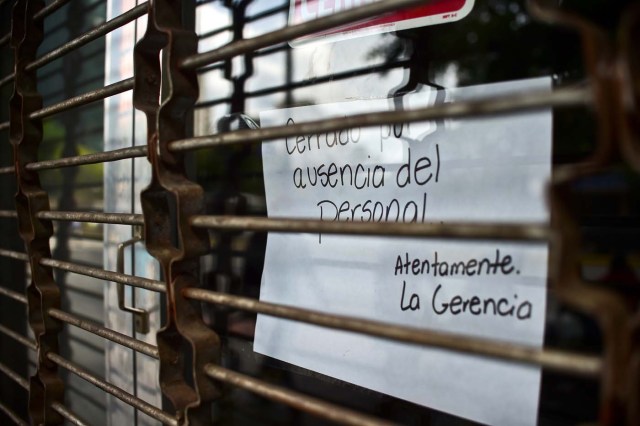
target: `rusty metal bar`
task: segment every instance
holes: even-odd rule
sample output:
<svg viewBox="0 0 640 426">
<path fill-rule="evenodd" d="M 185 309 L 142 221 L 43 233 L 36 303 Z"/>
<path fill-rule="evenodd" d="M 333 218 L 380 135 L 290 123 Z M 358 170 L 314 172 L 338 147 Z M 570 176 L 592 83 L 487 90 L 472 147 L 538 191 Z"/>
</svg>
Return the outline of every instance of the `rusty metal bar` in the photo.
<svg viewBox="0 0 640 426">
<path fill-rule="evenodd" d="M 79 37 L 47 53 L 25 66 L 25 70 L 30 71 L 41 67 L 90 42 L 113 31 L 146 14 L 147 7 L 146 2 L 135 7 L 119 16 L 108 21 L 83 34 Z M 56 0 L 47 6 L 34 15 L 34 20 L 38 20 L 52 13 L 70 1 L 71 0 Z M 11 74 L 0 80 L 0 88 L 14 79 L 14 75 Z M 10 34 L 6 34 L 0 41 L 0 46 L 6 43 L 10 40 Z"/>
<path fill-rule="evenodd" d="M 192 228 L 188 219 L 204 211 L 203 189 L 187 177 L 183 154 L 168 152 L 168 144 L 173 140 L 185 138 L 187 134 L 186 124 L 191 118 L 191 114 L 199 93 L 197 73 L 193 70 L 180 69 L 177 65 L 186 57 L 197 54 L 198 38 L 194 31 L 185 26 L 182 2 L 173 0 L 155 0 L 150 3 L 149 17 L 145 34 L 136 44 L 134 51 L 134 77 L 136 82 L 133 97 L 134 106 L 145 113 L 147 120 L 147 143 L 152 172 L 151 182 L 140 194 L 145 223 L 144 231 L 147 250 L 159 262 L 166 285 L 166 318 L 164 326 L 156 335 L 159 352 L 160 368 L 159 382 L 164 396 L 170 401 L 180 420 L 190 424 L 207 424 L 211 422 L 212 401 L 220 396 L 220 389 L 203 374 L 204 366 L 220 360 L 220 341 L 218 335 L 204 323 L 200 306 L 182 298 L 181 289 L 198 286 L 200 257 L 210 250 L 210 242 L 206 230 Z M 167 66 L 163 68 L 159 58 L 161 53 Z"/>
<path fill-rule="evenodd" d="M 129 90 L 133 89 L 133 78 L 126 79 L 109 85 L 83 94 L 43 108 L 29 114 L 29 119 L 45 118 L 61 112 L 107 98 Z M 9 122 L 0 123 L 0 130 L 9 129 Z"/>
<path fill-rule="evenodd" d="M 88 423 L 79 418 L 76 414 L 71 411 L 65 406 L 58 402 L 54 402 L 51 407 L 66 419 L 72 424 L 78 426 L 88 426 Z M 17 373 L 4 364 L 0 362 L 0 369 L 3 373 L 16 382 L 19 386 L 28 391 L 29 389 L 29 381 L 21 376 Z"/>
<path fill-rule="evenodd" d="M 72 424 L 78 426 L 88 426 L 88 423 L 81 419 L 79 417 L 66 407 L 58 402 L 54 402 L 51 407 Z M 0 371 L 1 371 L 20 386 L 22 388 L 27 391 L 29 390 L 29 381 L 5 365 L 0 362 Z"/>
<path fill-rule="evenodd" d="M 312 219 L 233 216 L 193 216 L 190 223 L 195 227 L 221 230 L 296 233 L 348 234 L 353 235 L 371 235 L 401 237 L 453 238 L 466 239 L 497 240 L 523 240 L 548 241 L 552 237 L 549 227 L 539 224 L 491 224 L 469 223 L 442 224 L 396 223 L 384 222 L 376 223 L 316 220 Z M 137 214 L 86 212 L 70 212 L 48 211 L 37 214 L 38 218 L 51 220 L 130 225 L 144 225 L 143 215 Z M 15 217 L 15 211 L 0 211 L 0 217 Z"/>
<path fill-rule="evenodd" d="M 43 20 L 35 20 L 34 16 L 45 8 L 44 0 L 18 0 L 12 11 L 11 39 L 14 56 L 14 91 L 10 101 L 10 141 L 12 145 L 17 187 L 15 202 L 18 219 L 17 229 L 25 245 L 31 277 L 26 293 L 28 302 L 27 316 L 29 325 L 36 339 L 37 351 L 36 370 L 30 381 L 28 408 L 30 421 L 36 424 L 57 424 L 62 422 L 60 415 L 50 408 L 53 402 L 64 403 L 64 383 L 58 374 L 56 366 L 47 361 L 45 354 L 58 352 L 60 324 L 50 319 L 46 310 L 60 305 L 60 291 L 54 279 L 52 270 L 40 264 L 38 259 L 51 257 L 49 242 L 53 229 L 51 222 L 39 219 L 37 213 L 49 210 L 49 197 L 41 185 L 38 174 L 24 169 L 25 164 L 37 161 L 39 149 L 43 139 L 41 115 L 36 114 L 42 107 L 42 98 L 38 90 L 38 78 L 36 70 L 27 70 L 26 65 L 36 59 L 37 51 L 43 40 L 44 32 Z"/>
<path fill-rule="evenodd" d="M 288 11 L 289 6 L 285 4 L 285 5 L 278 6 L 261 12 L 251 16 L 246 17 L 246 22 L 249 23 L 266 18 L 270 16 Z M 208 32 L 202 34 L 198 34 L 198 37 L 200 40 L 212 37 L 223 32 L 233 30 L 233 25 L 228 25 L 230 26 L 220 27 Z"/>
<path fill-rule="evenodd" d="M 314 134 L 358 127 L 368 127 L 386 124 L 393 124 L 449 118 L 458 118 L 479 117 L 487 115 L 508 114 L 542 108 L 559 107 L 588 106 L 592 101 L 592 94 L 589 86 L 559 89 L 552 92 L 534 92 L 513 94 L 484 99 L 443 104 L 409 110 L 359 114 L 326 120 L 320 120 L 275 127 L 247 130 L 240 130 L 208 136 L 195 137 L 172 142 L 169 146 L 170 151 L 183 151 L 227 145 L 236 145 L 254 143 L 305 134 Z"/>
<path fill-rule="evenodd" d="M 26 169 L 32 171 L 36 171 L 92 164 L 116 161 L 118 160 L 145 157 L 147 154 L 147 146 L 136 146 L 105 152 L 88 154 L 51 160 L 40 161 L 26 165 Z M 11 171 L 6 173 L 13 173 L 13 167 L 10 167 Z M 0 169 L 1 174 L 3 169 Z"/>
<path fill-rule="evenodd" d="M 29 384 L 28 380 L 24 378 L 10 368 L 6 365 L 2 363 L 0 363 L 0 371 L 1 371 L 10 378 L 15 381 L 18 385 L 26 390 L 30 389 L 29 388 Z"/>
<path fill-rule="evenodd" d="M 597 357 L 569 353 L 553 350 L 546 350 L 488 341 L 481 339 L 463 338 L 459 336 L 428 331 L 410 327 L 398 326 L 379 322 L 323 313 L 304 309 L 258 301 L 253 299 L 200 289 L 192 288 L 182 291 L 185 297 L 206 302 L 313 324 L 341 330 L 350 331 L 411 343 L 429 346 L 436 346 L 458 351 L 540 365 L 545 368 L 585 376 L 595 376 L 601 373 L 601 360 Z M 54 267 L 98 278 L 127 284 L 160 292 L 165 290 L 162 282 L 136 277 L 84 266 L 42 258 L 41 263 Z M 16 258 L 19 253 L 0 250 L 0 254 Z"/>
<path fill-rule="evenodd" d="M 135 408 L 166 425 L 179 426 L 178 420 L 170 414 L 134 396 L 120 388 L 105 381 L 95 376 L 76 364 L 69 361 L 57 354 L 53 353 L 49 353 L 45 356 L 51 361 L 104 391 L 112 395 Z"/>
<path fill-rule="evenodd" d="M 0 47 L 4 46 L 4 45 L 9 43 L 11 36 L 9 32 L 8 34 L 6 34 L 1 38 L 0 39 Z"/>
<path fill-rule="evenodd" d="M 304 80 L 275 86 L 271 86 L 266 88 L 247 92 L 246 97 L 256 97 L 268 95 L 274 93 L 283 92 L 286 90 L 294 90 L 306 87 L 313 86 L 328 82 L 334 82 L 369 74 L 371 73 L 385 71 L 406 66 L 410 61 L 395 61 L 397 62 L 385 63 L 379 65 L 354 69 L 338 73 L 316 77 L 311 80 Z M 231 97 L 217 98 L 197 103 L 194 107 L 198 109 L 231 102 Z M 264 50 L 256 53 L 256 56 L 265 52 Z M 280 50 L 284 50 L 282 47 Z"/>
<path fill-rule="evenodd" d="M 54 402 L 51 406 L 53 410 L 60 414 L 64 418 L 71 424 L 77 426 L 89 426 L 89 423 L 83 420 L 65 406 L 58 402 Z"/>
<path fill-rule="evenodd" d="M 553 350 L 530 347 L 433 331 L 340 315 L 336 315 L 305 309 L 259 301 L 254 299 L 199 289 L 192 288 L 183 291 L 183 295 L 188 298 L 262 314 L 278 317 L 334 329 L 342 330 L 414 344 L 442 348 L 464 353 L 486 356 L 524 363 L 538 365 L 544 368 L 589 377 L 596 377 L 602 373 L 602 360 L 598 357 Z"/>
<path fill-rule="evenodd" d="M 33 350 L 37 350 L 37 345 L 35 341 L 23 336 L 16 332 L 0 324 L 0 332 L 12 338 L 18 342 L 29 348 Z"/>
<path fill-rule="evenodd" d="M 86 331 L 104 338 L 154 358 L 158 359 L 158 351 L 157 347 L 147 343 L 102 326 L 94 322 L 85 320 L 74 315 L 57 309 L 50 309 L 49 314 L 53 317 L 61 321 L 82 329 Z"/>
<path fill-rule="evenodd" d="M 52 409 L 56 411 L 66 419 L 72 424 L 78 426 L 88 426 L 88 423 L 82 420 L 65 406 L 57 401 L 52 404 Z M 28 391 L 29 389 L 29 381 L 21 376 L 17 373 L 4 364 L 0 363 L 0 370 L 6 375 L 16 382 L 19 386 Z"/>
<path fill-rule="evenodd" d="M 403 8 L 424 4 L 426 0 L 387 0 L 369 4 L 299 24 L 287 27 L 255 37 L 232 42 L 217 49 L 187 57 L 179 63 L 180 68 L 193 69 L 227 59 L 265 47 L 279 43 L 293 40 L 299 37 L 330 29 Z"/>
<path fill-rule="evenodd" d="M 76 49 L 100 37 L 105 35 L 114 30 L 125 25 L 134 20 L 146 14 L 147 6 L 145 2 L 114 18 L 100 25 L 89 31 L 84 33 L 79 37 L 65 44 L 54 50 L 43 55 L 27 65 L 25 69 L 29 71 L 39 68 L 71 51 Z"/>
<path fill-rule="evenodd" d="M 66 419 L 72 424 L 78 426 L 88 426 L 88 423 L 82 420 L 65 406 L 57 401 L 52 404 L 52 408 L 56 411 Z M 28 391 L 29 389 L 29 381 L 21 376 L 17 373 L 4 364 L 0 363 L 0 369 L 3 373 L 16 382 L 19 386 Z"/>
<path fill-rule="evenodd" d="M 266 231 L 271 232 L 296 233 L 345 234 L 366 235 L 378 235 L 400 237 L 419 237 L 497 240 L 527 240 L 546 241 L 551 238 L 551 232 L 547 226 L 538 224 L 490 224 L 468 223 L 437 224 L 419 223 L 396 223 L 382 222 L 378 223 L 335 221 L 326 221 L 309 219 L 226 216 L 194 216 L 191 222 L 193 226 L 223 230 Z"/>
<path fill-rule="evenodd" d="M 27 303 L 27 299 L 25 295 L 12 290 L 6 288 L 2 286 L 0 286 L 0 294 L 13 299 L 17 301 L 26 305 Z"/>
<path fill-rule="evenodd" d="M 0 410 L 16 424 L 20 426 L 29 426 L 28 423 L 21 419 L 14 411 L 4 404 L 5 403 L 0 402 Z"/>
<path fill-rule="evenodd" d="M 336 423 L 355 426 L 386 426 L 394 424 L 390 422 L 379 419 L 345 408 L 327 402 L 310 396 L 265 382 L 227 369 L 213 364 L 207 364 L 204 372 L 213 379 L 238 387 L 276 402 L 281 403 L 316 416 Z"/>
<path fill-rule="evenodd" d="M 50 267 L 100 279 L 108 281 L 118 282 L 124 284 L 157 292 L 164 293 L 166 288 L 163 282 L 104 270 L 100 268 L 88 266 L 46 258 L 40 260 L 40 264 Z"/>
<path fill-rule="evenodd" d="M 40 118 L 44 118 L 73 108 L 91 103 L 132 89 L 134 82 L 133 77 L 107 86 L 78 96 L 41 109 L 30 114 L 29 118 L 33 119 Z"/>
<path fill-rule="evenodd" d="M 29 261 L 29 256 L 28 258 L 27 254 L 5 249 L 0 249 L 0 256 L 11 258 L 22 261 L 27 262 Z"/>
<path fill-rule="evenodd" d="M 8 167 L 4 167 L 0 168 L 0 174 L 11 174 L 15 173 L 15 168 L 11 166 L 6 166 Z"/>
<path fill-rule="evenodd" d="M 63 6 L 71 0 L 55 0 L 46 6 L 34 15 L 34 19 L 37 20 L 42 19 L 47 16 L 51 14 Z M 4 46 L 4 45 L 9 43 L 11 36 L 10 32 L 3 36 L 0 40 L 0 47 Z M 6 76 L 12 80 L 13 75 Z M 4 84 L 5 83 L 0 83 L 0 86 Z"/>
<path fill-rule="evenodd" d="M 61 261 L 48 258 L 40 259 L 40 264 L 62 270 L 108 281 L 117 282 L 136 287 L 162 293 L 166 292 L 165 284 L 161 281 L 123 274 L 94 267 Z M 26 262 L 30 261 L 26 254 L 10 250 L 0 249 L 0 256 L 7 257 Z"/>
<path fill-rule="evenodd" d="M 45 118 L 50 116 L 76 107 L 81 106 L 110 97 L 134 88 L 134 78 L 129 78 L 96 90 L 77 96 L 47 107 L 42 108 L 28 115 L 30 119 L 38 119 Z M 7 129 L 10 122 L 0 123 L 0 130 Z M 34 160 L 31 164 L 36 163 Z"/>
<path fill-rule="evenodd" d="M 3 218 L 17 218 L 17 212 L 12 210 L 3 210 L 1 211 L 0 212 L 0 217 Z"/>
<path fill-rule="evenodd" d="M 42 19 L 59 9 L 71 0 L 54 0 L 38 12 L 39 13 L 34 14 L 34 19 L 37 20 Z"/>
<path fill-rule="evenodd" d="M 40 219 L 45 219 L 59 221 L 84 222 L 110 224 L 135 225 L 144 225 L 143 217 L 139 214 L 109 213 L 93 212 L 73 212 L 51 211 L 45 211 L 47 212 L 42 212 L 37 215 Z M 2 214 L 0 210 L 0 218 Z"/>
<path fill-rule="evenodd" d="M 2 87 L 7 84 L 13 81 L 14 77 L 14 75 L 12 74 L 6 76 L 0 80 L 0 87 Z"/>
</svg>

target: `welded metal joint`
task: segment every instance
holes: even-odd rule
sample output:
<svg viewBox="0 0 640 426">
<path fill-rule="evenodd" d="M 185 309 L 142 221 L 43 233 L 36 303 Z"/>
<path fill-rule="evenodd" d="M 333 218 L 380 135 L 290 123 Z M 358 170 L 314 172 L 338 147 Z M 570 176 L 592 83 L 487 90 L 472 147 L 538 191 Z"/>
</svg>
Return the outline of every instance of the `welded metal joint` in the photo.
<svg viewBox="0 0 640 426">
<path fill-rule="evenodd" d="M 57 320 L 49 316 L 49 309 L 60 307 L 60 292 L 54 280 L 51 268 L 41 264 L 39 259 L 51 257 L 49 239 L 53 232 L 52 222 L 39 218 L 38 213 L 50 210 L 48 196 L 41 186 L 37 172 L 27 170 L 26 165 L 37 160 L 39 146 L 42 140 L 42 123 L 40 119 L 31 115 L 42 108 L 42 99 L 37 90 L 37 76 L 35 70 L 29 72 L 25 66 L 35 59 L 37 50 L 43 39 L 43 22 L 33 19 L 45 6 L 44 0 L 18 0 L 13 7 L 11 43 L 14 53 L 14 90 L 10 102 L 10 139 L 14 152 L 14 163 L 18 189 L 15 198 L 18 221 L 18 231 L 25 244 L 31 272 L 31 282 L 27 288 L 28 320 L 37 342 L 37 362 L 36 371 L 29 381 L 29 414 L 32 424 L 54 425 L 63 423 L 63 417 L 51 407 L 53 403 L 64 403 L 64 385 L 57 373 L 57 366 L 47 358 L 47 353 L 58 353 L 58 334 L 62 325 Z"/>
</svg>

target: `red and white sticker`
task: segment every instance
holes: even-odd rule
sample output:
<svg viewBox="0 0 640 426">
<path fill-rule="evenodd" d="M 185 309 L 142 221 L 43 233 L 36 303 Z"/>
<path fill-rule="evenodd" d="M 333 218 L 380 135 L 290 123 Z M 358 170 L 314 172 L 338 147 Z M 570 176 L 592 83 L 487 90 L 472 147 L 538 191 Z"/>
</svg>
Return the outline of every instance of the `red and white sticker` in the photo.
<svg viewBox="0 0 640 426">
<path fill-rule="evenodd" d="M 294 47 L 312 42 L 330 42 L 370 35 L 457 21 L 467 16 L 472 10 L 475 0 L 435 0 L 426 5 L 402 10 L 373 19 L 300 38 L 295 40 L 290 44 Z M 380 0 L 290 0 L 289 25 L 299 24 L 366 4 L 375 2 Z"/>
</svg>

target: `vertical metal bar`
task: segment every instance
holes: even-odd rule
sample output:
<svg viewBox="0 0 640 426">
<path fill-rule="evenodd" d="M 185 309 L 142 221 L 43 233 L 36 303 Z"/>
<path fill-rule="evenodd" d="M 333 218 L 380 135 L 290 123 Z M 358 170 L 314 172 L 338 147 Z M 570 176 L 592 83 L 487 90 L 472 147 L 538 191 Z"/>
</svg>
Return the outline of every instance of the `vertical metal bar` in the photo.
<svg viewBox="0 0 640 426">
<path fill-rule="evenodd" d="M 2 351 L 2 359 L 5 364 L 23 377 L 27 376 L 27 365 L 24 361 L 27 356 L 27 348 L 7 336 L 0 334 L 0 347 Z M 10 70 L 13 74 L 13 63 L 12 52 L 9 45 L 11 22 L 11 4 L 4 4 L 0 13 L 0 30 L 2 37 L 0 41 L 0 76 L 4 77 Z M 14 291 L 25 292 L 25 267 L 9 259 L 0 259 L 0 269 L 2 273 L 2 286 Z M 26 334 L 27 323 L 25 306 L 16 303 L 0 301 L 0 324 L 10 324 L 22 334 Z M 27 401 L 26 394 L 20 391 L 13 383 L 6 380 L 0 380 L 0 399 L 10 408 L 25 417 L 27 412 Z M 0 233 L 3 237 L 2 242 L 2 247 L 14 250 L 24 250 L 22 241 L 17 234 L 15 221 L 2 219 L 0 223 Z M 15 211 L 14 199 L 9 195 L 15 194 L 15 181 L 12 177 L 0 175 L 0 205 L 1 209 L 11 209 Z M 4 134 L 0 134 L 0 169 L 0 173 L 7 174 L 14 174 L 12 148 Z M 2 102 L 0 106 L 0 121 L 5 121 L 9 116 L 9 89 L 1 86 Z M 15 318 L 22 318 L 20 322 L 16 324 Z"/>
<path fill-rule="evenodd" d="M 193 304 L 183 297 L 182 290 L 197 286 L 199 275 L 199 257 L 209 250 L 208 234 L 192 227 L 189 219 L 203 211 L 203 189 L 187 179 L 183 154 L 170 153 L 168 144 L 185 136 L 187 119 L 198 95 L 197 72 L 180 70 L 178 65 L 184 58 L 197 52 L 197 35 L 183 27 L 181 1 L 157 0 L 151 4 L 146 35 L 137 43 L 134 53 L 134 105 L 147 115 L 148 156 L 153 169 L 151 182 L 141 195 L 145 224 L 145 240 L 148 251 L 159 260 L 167 284 L 166 301 L 167 316 L 164 328 L 158 332 L 157 339 L 160 361 L 160 385 L 164 394 L 173 404 L 180 423 L 210 424 L 211 402 L 219 394 L 217 386 L 204 375 L 204 365 L 219 362 L 219 337 L 204 324 L 199 306 Z M 161 51 L 168 68 L 162 72 L 159 57 Z M 160 107 L 161 81 L 164 100 Z"/>
<path fill-rule="evenodd" d="M 33 424 L 61 424 L 64 418 L 50 406 L 55 402 L 63 403 L 64 385 L 57 373 L 57 367 L 47 359 L 47 353 L 58 353 L 58 334 L 61 327 L 59 322 L 48 314 L 49 309 L 60 307 L 60 292 L 54 280 L 51 268 L 42 265 L 38 259 L 51 257 L 49 242 L 53 229 L 51 222 L 37 218 L 39 212 L 50 210 L 48 196 L 41 186 L 37 172 L 28 171 L 25 165 L 37 160 L 39 146 L 42 140 L 42 123 L 40 119 L 30 117 L 33 112 L 42 108 L 42 99 L 37 90 L 37 75 L 35 71 L 26 71 L 26 65 L 35 59 L 37 50 L 43 39 L 43 22 L 33 19 L 45 6 L 44 0 L 18 0 L 13 10 L 11 42 L 15 55 L 15 79 L 14 93 L 10 100 L 10 139 L 14 149 L 14 158 L 18 190 L 15 198 L 18 217 L 18 230 L 25 244 L 29 260 L 32 279 L 27 291 L 29 323 L 36 338 L 37 346 L 37 361 L 36 374 L 30 378 L 29 401 L 29 414 Z"/>
<path fill-rule="evenodd" d="M 565 26 L 578 32 L 582 40 L 584 65 L 594 91 L 594 107 L 597 119 L 597 143 L 591 156 L 586 161 L 557 168 L 554 173 L 555 177 L 550 189 L 552 210 L 555 216 L 554 227 L 560 238 L 560 245 L 552 247 L 551 258 L 555 260 L 555 293 L 559 300 L 583 312 L 598 321 L 602 331 L 604 367 L 600 393 L 600 423 L 604 425 L 637 424 L 638 420 L 633 418 L 637 401 L 633 399 L 633 389 L 638 383 L 637 371 L 633 365 L 633 347 L 637 341 L 637 314 L 630 308 L 624 295 L 608 286 L 595 286 L 585 281 L 578 266 L 581 262 L 582 232 L 578 224 L 579 212 L 571 205 L 572 188 L 578 180 L 607 170 L 621 158 L 630 166 L 634 166 L 632 158 L 625 157 L 625 111 L 631 104 L 629 94 L 634 92 L 630 82 L 625 82 L 619 66 L 628 59 L 618 40 L 617 44 L 613 42 L 605 30 L 584 18 L 563 8 L 541 0 L 532 0 L 529 5 L 532 15 L 548 23 Z M 627 9 L 624 14 L 629 16 L 633 9 Z"/>
</svg>

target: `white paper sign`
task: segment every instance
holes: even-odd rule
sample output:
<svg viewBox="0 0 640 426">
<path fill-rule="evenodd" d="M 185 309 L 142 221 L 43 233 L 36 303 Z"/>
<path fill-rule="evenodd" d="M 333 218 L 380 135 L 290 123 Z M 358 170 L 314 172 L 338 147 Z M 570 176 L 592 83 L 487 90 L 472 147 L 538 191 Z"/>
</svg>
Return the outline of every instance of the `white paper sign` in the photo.
<svg viewBox="0 0 640 426">
<path fill-rule="evenodd" d="M 549 110 L 525 114 L 451 121 L 444 124 L 422 123 L 391 127 L 387 126 L 297 137 L 262 144 L 268 216 L 351 221 L 397 221 L 434 223 L 477 222 L 548 222 L 544 190 L 550 176 L 552 116 Z M 547 249 L 545 244 L 464 241 L 270 233 L 268 239 L 260 300 L 433 330 L 540 347 L 543 342 L 546 297 Z M 391 341 L 259 315 L 254 344 L 255 351 L 339 379 L 466 418 L 491 424 L 532 425 L 536 423 L 540 381 L 540 368 Z M 390 100 L 364 100 L 263 112 L 260 117 L 263 127 L 390 109 L 394 103 Z M 536 79 L 455 89 L 446 95 L 452 101 L 530 90 L 550 90 L 550 78 Z M 433 91 L 404 96 L 406 109 L 434 103 Z"/>
</svg>

